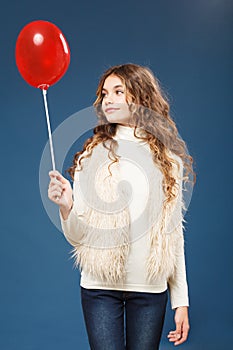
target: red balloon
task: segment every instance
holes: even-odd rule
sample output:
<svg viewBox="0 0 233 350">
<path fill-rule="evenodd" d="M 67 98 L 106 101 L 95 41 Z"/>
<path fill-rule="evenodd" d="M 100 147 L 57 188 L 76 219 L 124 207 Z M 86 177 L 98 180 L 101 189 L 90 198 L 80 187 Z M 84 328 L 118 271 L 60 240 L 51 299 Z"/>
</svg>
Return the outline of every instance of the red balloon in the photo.
<svg viewBox="0 0 233 350">
<path fill-rule="evenodd" d="M 47 21 L 39 20 L 27 24 L 21 31 L 17 39 L 15 53 L 17 66 L 20 73 L 25 80 L 31 85 L 35 87 L 47 90 L 49 86 L 55 84 L 65 73 L 68 68 L 70 61 L 70 50 L 67 42 L 61 30 L 57 26 Z"/>
</svg>

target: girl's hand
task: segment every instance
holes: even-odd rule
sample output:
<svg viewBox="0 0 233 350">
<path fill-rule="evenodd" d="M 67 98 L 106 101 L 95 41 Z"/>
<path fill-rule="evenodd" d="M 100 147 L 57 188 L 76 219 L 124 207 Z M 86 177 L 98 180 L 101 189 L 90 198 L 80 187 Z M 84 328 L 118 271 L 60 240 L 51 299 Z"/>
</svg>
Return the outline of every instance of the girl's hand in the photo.
<svg viewBox="0 0 233 350">
<path fill-rule="evenodd" d="M 188 337 L 188 333 L 190 328 L 189 324 L 188 315 L 188 307 L 186 306 L 176 307 L 175 315 L 174 320 L 175 318 L 176 330 L 174 331 L 170 331 L 167 337 L 168 337 L 170 342 L 175 342 L 174 345 L 179 345 L 186 341 Z"/>
<path fill-rule="evenodd" d="M 49 199 L 58 205 L 59 205 L 61 213 L 64 219 L 67 219 L 73 205 L 72 193 L 72 189 L 69 181 L 60 174 L 59 172 L 55 170 L 56 171 L 50 171 L 49 174 L 50 178 L 51 178 L 48 189 L 48 195 Z"/>
</svg>

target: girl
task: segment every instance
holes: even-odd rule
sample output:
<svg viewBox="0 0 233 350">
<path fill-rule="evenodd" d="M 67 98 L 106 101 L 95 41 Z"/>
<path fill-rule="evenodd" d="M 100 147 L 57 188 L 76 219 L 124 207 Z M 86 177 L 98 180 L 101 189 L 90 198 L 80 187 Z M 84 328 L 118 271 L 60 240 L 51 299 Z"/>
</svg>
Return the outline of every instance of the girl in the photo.
<svg viewBox="0 0 233 350">
<path fill-rule="evenodd" d="M 169 105 L 155 77 L 149 68 L 133 64 L 125 64 L 109 68 L 101 77 L 97 90 L 97 98 L 94 104 L 98 120 L 93 136 L 86 140 L 82 150 L 74 155 L 73 165 L 68 171 L 74 181 L 72 190 L 69 181 L 56 171 L 50 171 L 49 198 L 58 205 L 62 227 L 65 237 L 73 247 L 73 256 L 81 271 L 81 301 L 90 347 L 95 350 L 152 350 L 159 349 L 169 291 L 172 309 L 175 310 L 175 330 L 169 332 L 168 339 L 176 345 L 186 342 L 190 328 L 188 314 L 189 302 L 185 263 L 182 210 L 184 206 L 182 195 L 183 180 L 188 181 L 188 174 L 193 174 L 195 184 L 195 174 L 192 168 L 193 158 L 187 154 L 184 141 L 179 138 L 176 126 L 169 114 Z M 183 177 L 183 168 L 186 172 Z"/>
</svg>

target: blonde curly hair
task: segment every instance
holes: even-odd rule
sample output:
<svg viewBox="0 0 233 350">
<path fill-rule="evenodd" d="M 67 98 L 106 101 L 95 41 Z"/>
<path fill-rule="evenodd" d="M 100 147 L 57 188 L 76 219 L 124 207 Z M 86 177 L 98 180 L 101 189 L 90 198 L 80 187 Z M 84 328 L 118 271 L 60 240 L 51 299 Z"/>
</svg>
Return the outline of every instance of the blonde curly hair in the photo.
<svg viewBox="0 0 233 350">
<path fill-rule="evenodd" d="M 161 88 L 157 79 L 149 68 L 131 63 L 114 66 L 106 70 L 100 79 L 96 93 L 97 97 L 93 105 L 95 107 L 98 119 L 98 124 L 93 130 L 93 135 L 84 142 L 83 149 L 75 154 L 73 161 L 73 165 L 67 170 L 73 180 L 75 171 L 83 170 L 81 162 L 83 158 L 91 156 L 93 148 L 102 142 L 104 147 L 109 150 L 108 155 L 112 162 L 109 167 L 109 172 L 111 164 L 118 161 L 116 150 L 118 143 L 113 138 L 116 132 L 117 123 L 109 123 L 104 114 L 102 108 L 103 93 L 102 92 L 105 80 L 110 76 L 116 76 L 120 78 L 125 89 L 126 93 L 126 98 L 131 114 L 131 120 L 134 126 L 134 136 L 147 141 L 151 150 L 154 163 L 159 167 L 163 174 L 163 190 L 165 194 L 167 204 L 175 198 L 177 192 L 175 188 L 177 183 L 172 172 L 174 162 L 179 167 L 179 163 L 171 156 L 171 152 L 178 156 L 182 161 L 185 172 L 183 178 L 185 182 L 190 182 L 194 185 L 196 181 L 196 175 L 192 168 L 193 159 L 186 150 L 186 143 L 179 137 L 177 128 L 169 113 L 170 111 L 168 100 Z M 145 138 L 136 134 L 138 128 L 142 128 L 145 132 Z M 106 144 L 106 140 L 110 140 L 110 148 Z M 77 162 L 79 162 L 80 169 L 76 170 Z M 190 174 L 193 176 L 192 180 L 188 179 Z"/>
</svg>

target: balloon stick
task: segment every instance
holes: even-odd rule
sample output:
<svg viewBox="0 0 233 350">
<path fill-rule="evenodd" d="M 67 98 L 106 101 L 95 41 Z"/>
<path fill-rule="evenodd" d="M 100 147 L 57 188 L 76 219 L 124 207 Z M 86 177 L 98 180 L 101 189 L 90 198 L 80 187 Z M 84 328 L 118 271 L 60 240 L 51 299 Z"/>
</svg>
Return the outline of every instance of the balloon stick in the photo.
<svg viewBox="0 0 233 350">
<path fill-rule="evenodd" d="M 55 168 L 55 163 L 54 152 L 52 138 L 50 122 L 49 114 L 48 110 L 47 97 L 47 90 L 43 89 L 42 89 L 44 104 L 46 116 L 48 132 L 49 136 L 50 150 L 52 162 L 52 166 L 53 170 L 57 170 Z"/>
</svg>

